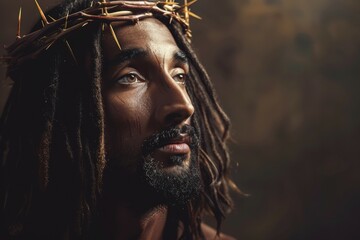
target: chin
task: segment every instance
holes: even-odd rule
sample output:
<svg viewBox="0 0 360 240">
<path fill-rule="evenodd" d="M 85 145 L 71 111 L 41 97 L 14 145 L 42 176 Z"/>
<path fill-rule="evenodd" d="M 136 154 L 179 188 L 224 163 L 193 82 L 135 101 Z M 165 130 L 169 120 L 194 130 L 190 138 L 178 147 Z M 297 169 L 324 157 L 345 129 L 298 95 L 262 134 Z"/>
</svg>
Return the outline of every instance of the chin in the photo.
<svg viewBox="0 0 360 240">
<path fill-rule="evenodd" d="M 157 167 L 159 170 L 162 169 L 166 172 L 172 172 L 172 171 L 176 172 L 180 172 L 185 171 L 189 169 L 191 164 L 191 152 L 190 152 L 186 154 L 177 154 L 165 156 L 153 155 L 151 155 L 153 159 L 152 161 L 157 162 Z"/>
<path fill-rule="evenodd" d="M 144 184 L 148 186 L 159 198 L 163 203 L 174 206 L 185 205 L 190 200 L 197 197 L 201 187 L 201 181 L 200 172 L 196 157 L 192 154 L 188 154 L 184 155 L 175 155 L 167 158 L 164 165 L 164 159 L 159 160 L 154 157 L 149 155 L 143 159 L 143 163 L 141 169 L 141 174 L 144 178 Z"/>
</svg>

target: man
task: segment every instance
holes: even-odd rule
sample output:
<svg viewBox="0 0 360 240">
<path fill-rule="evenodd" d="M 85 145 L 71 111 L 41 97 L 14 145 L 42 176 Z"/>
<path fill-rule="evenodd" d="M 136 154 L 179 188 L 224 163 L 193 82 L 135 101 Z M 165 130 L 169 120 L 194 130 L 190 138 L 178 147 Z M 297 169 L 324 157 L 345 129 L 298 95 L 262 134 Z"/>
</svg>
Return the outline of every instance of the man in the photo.
<svg viewBox="0 0 360 240">
<path fill-rule="evenodd" d="M 17 41 L 8 48 L 8 71 L 14 83 L 1 123 L 1 212 L 1 236 L 13 239 L 230 239 L 219 231 L 225 213 L 232 207 L 228 189 L 231 184 L 228 174 L 229 159 L 225 144 L 228 134 L 229 121 L 218 104 L 206 72 L 198 61 L 189 44 L 190 32 L 188 3 L 182 6 L 170 1 L 153 3 L 149 2 L 95 2 L 85 0 L 81 1 L 67 1 L 45 14 L 38 5 L 42 20 L 27 36 L 18 35 Z M 204 224 L 201 218 L 206 214 L 212 214 L 218 222 L 216 231 Z"/>
</svg>

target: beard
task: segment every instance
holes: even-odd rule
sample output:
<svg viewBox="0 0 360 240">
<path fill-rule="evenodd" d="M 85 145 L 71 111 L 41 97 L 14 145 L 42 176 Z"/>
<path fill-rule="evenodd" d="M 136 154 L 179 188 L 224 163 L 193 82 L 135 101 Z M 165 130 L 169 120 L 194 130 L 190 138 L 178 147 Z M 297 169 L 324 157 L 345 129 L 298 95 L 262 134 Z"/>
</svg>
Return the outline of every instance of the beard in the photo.
<svg viewBox="0 0 360 240">
<path fill-rule="evenodd" d="M 156 205 L 160 205 L 177 206 L 181 207 L 187 204 L 191 200 L 197 198 L 202 187 L 201 175 L 198 161 L 199 139 L 193 127 L 185 124 L 182 128 L 176 127 L 170 128 L 155 134 L 145 139 L 138 154 L 133 157 L 135 164 L 129 167 L 121 165 L 121 159 L 115 158 L 108 159 L 104 172 L 103 181 L 103 196 L 114 198 L 135 206 L 141 206 L 145 208 Z M 189 144 L 190 152 L 190 156 L 184 155 L 170 155 L 166 160 L 166 166 L 160 161 L 152 156 L 155 150 L 168 143 L 171 140 L 185 135 L 190 138 Z M 171 171 L 167 170 L 170 165 Z"/>
<path fill-rule="evenodd" d="M 145 140 L 142 146 L 142 161 L 140 161 L 137 170 L 141 178 L 142 183 L 155 195 L 157 200 L 162 204 L 173 206 L 183 206 L 190 200 L 198 197 L 201 187 L 201 176 L 199 168 L 198 157 L 199 140 L 194 128 L 189 125 L 184 125 L 182 128 L 174 127 L 155 134 L 146 139 Z M 190 157 L 188 166 L 184 167 L 183 164 L 188 157 L 183 155 L 173 155 L 166 161 L 175 168 L 179 168 L 174 171 L 167 171 L 165 170 L 162 162 L 158 161 L 152 156 L 152 152 L 169 142 L 172 139 L 183 136 L 186 135 L 190 138 L 189 148 L 190 146 Z"/>
</svg>

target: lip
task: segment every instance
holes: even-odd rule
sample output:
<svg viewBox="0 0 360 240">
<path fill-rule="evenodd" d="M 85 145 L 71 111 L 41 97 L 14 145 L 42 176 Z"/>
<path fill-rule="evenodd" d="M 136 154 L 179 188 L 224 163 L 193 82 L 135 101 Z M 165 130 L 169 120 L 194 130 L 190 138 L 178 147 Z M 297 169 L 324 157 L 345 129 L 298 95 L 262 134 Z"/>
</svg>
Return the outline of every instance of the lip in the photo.
<svg viewBox="0 0 360 240">
<path fill-rule="evenodd" d="M 172 139 L 162 146 L 157 149 L 159 151 L 170 154 L 186 154 L 190 152 L 190 137 L 188 136 L 181 136 L 181 137 L 173 139 Z"/>
</svg>

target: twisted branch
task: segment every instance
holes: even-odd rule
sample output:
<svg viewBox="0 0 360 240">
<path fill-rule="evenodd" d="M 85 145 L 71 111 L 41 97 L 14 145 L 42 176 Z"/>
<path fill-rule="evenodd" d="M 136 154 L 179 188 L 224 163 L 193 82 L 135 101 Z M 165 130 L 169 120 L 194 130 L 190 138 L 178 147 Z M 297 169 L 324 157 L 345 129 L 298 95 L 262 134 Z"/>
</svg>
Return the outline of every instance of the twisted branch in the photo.
<svg viewBox="0 0 360 240">
<path fill-rule="evenodd" d="M 188 6 L 194 2 L 189 3 L 185 2 L 184 6 L 181 6 L 177 3 L 173 1 L 158 2 L 140 1 L 116 1 L 108 2 L 104 1 L 95 3 L 90 7 L 75 13 L 67 15 L 51 22 L 47 20 L 39 4 L 36 2 L 44 27 L 38 30 L 20 37 L 20 26 L 19 26 L 16 41 L 9 46 L 5 47 L 8 54 L 3 59 L 8 65 L 8 71 L 10 72 L 22 64 L 30 59 L 35 59 L 38 55 L 47 50 L 56 42 L 61 39 L 66 41 L 65 37 L 76 30 L 85 26 L 90 22 L 99 21 L 107 24 L 111 26 L 111 22 L 118 21 L 129 21 L 136 22 L 142 19 L 156 15 L 162 15 L 168 17 L 170 22 L 174 20 L 180 23 L 189 41 L 190 41 L 191 35 L 188 16 L 193 14 L 188 10 Z M 113 34 L 114 40 L 118 42 L 116 35 Z M 21 18 L 19 16 L 19 25 Z M 68 46 L 69 50 L 72 47 Z"/>
</svg>

